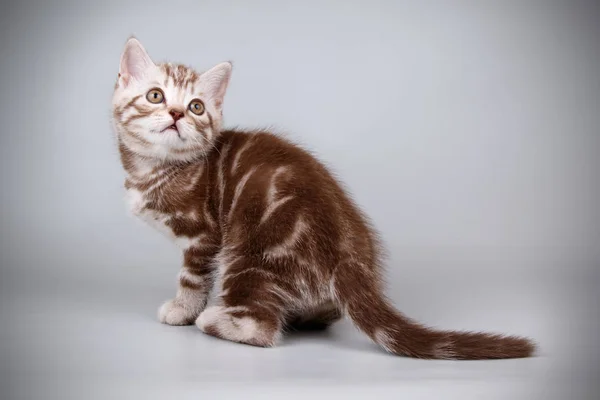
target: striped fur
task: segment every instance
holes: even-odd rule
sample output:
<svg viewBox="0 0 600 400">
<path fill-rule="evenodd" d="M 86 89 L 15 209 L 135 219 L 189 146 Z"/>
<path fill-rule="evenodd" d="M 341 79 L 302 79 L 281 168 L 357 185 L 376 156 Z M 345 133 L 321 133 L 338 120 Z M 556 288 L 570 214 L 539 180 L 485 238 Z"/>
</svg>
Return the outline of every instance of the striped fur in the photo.
<svg viewBox="0 0 600 400">
<path fill-rule="evenodd" d="M 131 212 L 163 232 L 181 247 L 184 257 L 176 296 L 159 309 L 159 321 L 172 325 L 196 324 L 204 333 L 225 339 L 260 346 L 274 346 L 286 329 L 322 329 L 346 315 L 374 341 L 391 353 L 421 358 L 472 359 L 524 357 L 532 354 L 535 346 L 526 338 L 479 333 L 436 331 L 412 321 L 393 308 L 383 295 L 380 249 L 377 236 L 366 218 L 324 166 L 305 150 L 269 132 L 257 131 L 247 132 L 221 129 L 223 101 L 232 66 L 225 62 L 202 74 L 181 65 L 154 64 L 137 40 L 131 39 L 126 45 L 113 101 L 113 115 L 122 163 L 127 174 L 125 186 Z M 153 104 L 145 98 L 151 88 L 159 88 L 164 94 L 164 103 Z M 204 114 L 195 116 L 187 107 L 191 99 L 199 99 L 206 107 Z M 207 307 L 208 294 L 214 286 L 218 292 L 217 303 Z M 169 112 L 174 109 L 185 114 L 176 122 Z M 178 130 L 165 133 L 161 130 L 175 122 Z"/>
</svg>

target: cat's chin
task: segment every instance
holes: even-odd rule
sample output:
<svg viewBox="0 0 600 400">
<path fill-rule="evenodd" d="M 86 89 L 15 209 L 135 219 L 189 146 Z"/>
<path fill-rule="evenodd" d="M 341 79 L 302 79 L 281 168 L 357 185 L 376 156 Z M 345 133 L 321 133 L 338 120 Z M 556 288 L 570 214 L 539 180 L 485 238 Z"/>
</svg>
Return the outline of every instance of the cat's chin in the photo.
<svg viewBox="0 0 600 400">
<path fill-rule="evenodd" d="M 161 130 L 151 131 L 143 136 L 145 140 L 155 146 L 159 146 L 165 148 L 162 150 L 168 150 L 179 151 L 184 150 L 187 146 L 187 141 L 178 130 L 168 128 Z"/>
<path fill-rule="evenodd" d="M 159 135 L 168 137 L 170 142 L 170 137 L 177 141 L 183 142 L 186 140 L 182 136 L 177 128 L 172 125 L 172 126 L 168 127 L 157 133 Z"/>
<path fill-rule="evenodd" d="M 164 136 L 162 137 L 167 137 L 170 135 L 172 135 L 176 137 L 180 137 L 181 136 L 179 130 L 176 128 L 172 128 L 174 127 L 170 126 L 160 130 L 150 130 L 149 133 L 153 138 L 159 137 Z"/>
</svg>

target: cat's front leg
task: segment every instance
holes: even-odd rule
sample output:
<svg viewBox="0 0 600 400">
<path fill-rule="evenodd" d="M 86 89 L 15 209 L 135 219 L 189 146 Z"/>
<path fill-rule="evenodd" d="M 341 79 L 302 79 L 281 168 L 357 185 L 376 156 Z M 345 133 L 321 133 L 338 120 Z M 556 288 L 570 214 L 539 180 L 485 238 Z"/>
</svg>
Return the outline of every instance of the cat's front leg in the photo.
<svg viewBox="0 0 600 400">
<path fill-rule="evenodd" d="M 178 286 L 176 297 L 166 302 L 159 308 L 158 315 L 160 322 L 170 325 L 191 325 L 204 309 L 206 306 L 209 294 L 213 284 L 213 274 L 212 259 L 215 253 L 206 249 L 193 247 L 188 249 L 184 252 L 184 264 L 179 274 Z"/>
</svg>

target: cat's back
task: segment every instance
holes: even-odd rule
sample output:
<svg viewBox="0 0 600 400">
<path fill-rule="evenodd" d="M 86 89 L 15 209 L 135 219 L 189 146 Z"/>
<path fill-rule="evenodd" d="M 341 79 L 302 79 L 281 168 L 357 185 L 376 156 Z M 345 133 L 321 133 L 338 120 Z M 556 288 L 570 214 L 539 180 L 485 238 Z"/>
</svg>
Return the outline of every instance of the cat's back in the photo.
<svg viewBox="0 0 600 400">
<path fill-rule="evenodd" d="M 241 130 L 227 130 L 222 133 L 218 150 L 221 154 L 222 167 L 229 170 L 231 176 L 255 168 L 265 171 L 276 169 L 285 169 L 293 172 L 297 181 L 318 181 L 322 189 L 331 189 L 340 190 L 339 184 L 330 171 L 314 154 L 301 145 L 279 134 L 264 130 L 245 131 Z M 326 183 L 326 187 L 321 186 Z"/>
<path fill-rule="evenodd" d="M 294 142 L 280 134 L 266 130 L 226 130 L 221 133 L 221 137 L 219 138 L 220 150 L 234 155 L 241 151 L 240 156 L 248 151 L 243 161 L 251 161 L 258 164 L 270 164 L 290 162 L 299 163 L 305 163 L 318 162 L 314 156 L 302 146 Z"/>
<path fill-rule="evenodd" d="M 301 215 L 312 222 L 315 227 L 331 236 L 338 236 L 340 231 L 365 233 L 369 221 L 356 205 L 342 185 L 325 164 L 309 151 L 297 144 L 279 135 L 266 131 L 245 131 L 229 130 L 223 132 L 218 149 L 220 155 L 217 170 L 217 186 L 222 192 L 220 196 L 223 206 L 222 213 L 241 216 L 246 219 L 259 221 L 295 218 L 294 215 Z"/>
</svg>

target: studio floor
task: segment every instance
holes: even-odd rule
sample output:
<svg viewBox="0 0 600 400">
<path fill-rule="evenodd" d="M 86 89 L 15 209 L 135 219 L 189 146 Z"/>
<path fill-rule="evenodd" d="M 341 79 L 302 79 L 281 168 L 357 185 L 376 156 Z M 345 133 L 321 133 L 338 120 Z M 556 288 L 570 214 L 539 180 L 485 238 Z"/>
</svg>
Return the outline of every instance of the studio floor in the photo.
<svg viewBox="0 0 600 400">
<path fill-rule="evenodd" d="M 558 315 L 568 315 L 571 302 L 563 304 L 564 308 L 543 309 L 544 293 L 553 290 L 560 278 L 549 272 L 539 278 L 537 287 L 531 287 L 533 279 L 517 286 L 517 273 L 506 270 L 503 277 L 457 302 L 453 290 L 446 290 L 448 303 L 405 307 L 440 326 L 451 328 L 484 328 L 533 336 L 541 345 L 539 355 L 529 359 L 490 361 L 430 361 L 390 356 L 373 344 L 345 320 L 326 332 L 289 334 L 278 348 L 263 349 L 223 341 L 204 335 L 195 326 L 173 327 L 158 323 L 155 315 L 157 306 L 173 291 L 173 282 L 151 275 L 145 280 L 134 280 L 133 270 L 123 273 L 123 282 L 73 275 L 71 279 L 40 273 L 23 281 L 23 274 L 2 292 L 1 352 L 4 399 L 113 399 L 216 398 L 221 399 L 258 398 L 353 398 L 494 399 L 544 399 L 565 398 L 582 399 L 591 393 L 578 393 L 572 374 L 584 362 L 586 349 L 571 342 L 582 355 L 579 361 L 561 341 L 567 333 L 556 331 Z M 467 292 L 458 279 L 455 283 L 442 276 L 437 287 L 422 290 L 441 290 L 444 282 L 453 284 L 458 292 Z M 391 296 L 396 299 L 411 297 L 423 303 L 426 297 L 413 287 L 406 296 Z M 468 273 L 468 265 L 453 271 L 459 275 Z M 534 308 L 536 312 L 535 320 L 527 316 Z M 419 285 L 407 278 L 407 287 Z M 393 290 L 406 285 L 394 285 Z"/>
</svg>

